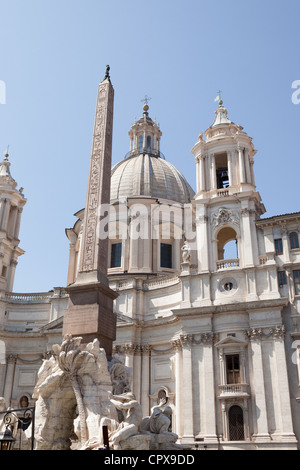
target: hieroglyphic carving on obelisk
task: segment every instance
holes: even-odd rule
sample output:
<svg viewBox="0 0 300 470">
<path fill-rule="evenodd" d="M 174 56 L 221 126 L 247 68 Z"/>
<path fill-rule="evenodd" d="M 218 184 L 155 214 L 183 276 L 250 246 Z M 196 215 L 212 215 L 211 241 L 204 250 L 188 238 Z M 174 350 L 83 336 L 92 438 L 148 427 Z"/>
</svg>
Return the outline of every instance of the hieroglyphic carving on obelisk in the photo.
<svg viewBox="0 0 300 470">
<path fill-rule="evenodd" d="M 79 270 L 78 282 L 84 282 L 99 281 L 107 285 L 107 267 L 108 245 L 108 237 L 104 237 L 100 238 L 97 230 L 100 218 L 101 210 L 101 206 L 106 205 L 108 206 L 110 202 L 110 187 L 113 115 L 114 91 L 109 78 L 109 67 L 107 66 L 106 76 L 99 86 L 97 100 L 90 165 L 83 232 L 83 236 L 81 242 L 81 248 Z"/>
<path fill-rule="evenodd" d="M 74 283 L 66 287 L 69 297 L 68 306 L 64 313 L 63 330 L 63 335 L 81 336 L 83 345 L 97 338 L 100 342 L 100 346 L 104 349 L 109 357 L 112 351 L 112 344 L 116 336 L 116 316 L 113 310 L 113 301 L 118 294 L 109 288 L 107 278 L 108 254 L 108 236 L 99 238 L 98 224 L 100 223 L 101 207 L 109 208 L 110 196 L 111 161 L 113 117 L 113 105 L 114 91 L 109 78 L 109 68 L 107 65 L 106 76 L 99 86 L 98 91 L 95 120 L 89 174 L 83 230 L 79 254 L 80 258 L 78 275 Z"/>
</svg>

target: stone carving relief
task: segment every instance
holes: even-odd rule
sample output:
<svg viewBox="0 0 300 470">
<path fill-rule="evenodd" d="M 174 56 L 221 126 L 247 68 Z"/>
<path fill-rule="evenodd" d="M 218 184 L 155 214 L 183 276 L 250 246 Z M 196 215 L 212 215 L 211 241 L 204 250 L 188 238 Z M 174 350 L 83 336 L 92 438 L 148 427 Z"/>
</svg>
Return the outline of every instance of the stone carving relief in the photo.
<svg viewBox="0 0 300 470">
<path fill-rule="evenodd" d="M 110 161 L 111 149 L 112 125 L 113 127 L 112 112 L 113 90 L 108 82 L 99 85 L 94 130 L 90 168 L 87 204 L 86 208 L 85 223 L 86 224 L 85 231 L 83 252 L 82 271 L 90 271 L 94 269 L 95 261 L 96 239 L 96 235 L 98 219 L 98 208 L 101 203 L 105 202 L 109 203 L 109 178 L 105 174 L 108 170 L 103 162 L 108 159 L 109 165 L 109 173 L 110 171 Z M 108 201 L 100 201 L 100 193 L 105 193 Z M 107 185 L 107 189 L 105 192 L 105 185 Z M 101 177 L 101 170 L 103 173 Z"/>
<path fill-rule="evenodd" d="M 229 223 L 236 224 L 234 225 L 239 225 L 239 217 L 237 212 L 223 207 L 219 208 L 218 212 L 217 212 L 213 214 L 212 215 L 211 221 L 213 226 L 215 227 Z"/>
<path fill-rule="evenodd" d="M 279 325 L 281 326 L 277 326 L 261 329 L 263 328 L 253 328 L 249 329 L 244 332 L 246 338 L 251 339 L 249 340 L 256 341 L 261 340 L 265 337 L 266 338 L 272 337 L 274 339 L 278 339 L 283 340 L 285 336 L 285 329 L 284 325 Z"/>
</svg>

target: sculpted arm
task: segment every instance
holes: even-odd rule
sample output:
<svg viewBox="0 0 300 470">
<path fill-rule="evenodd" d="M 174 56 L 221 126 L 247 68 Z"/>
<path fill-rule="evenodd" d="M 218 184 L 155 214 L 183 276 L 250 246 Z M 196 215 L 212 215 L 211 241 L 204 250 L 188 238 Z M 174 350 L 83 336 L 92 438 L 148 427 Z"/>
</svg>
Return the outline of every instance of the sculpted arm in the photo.
<svg viewBox="0 0 300 470">
<path fill-rule="evenodd" d="M 134 407 L 136 405 L 136 401 L 132 401 L 125 403 L 120 403 L 120 402 L 113 399 L 110 399 L 111 403 L 118 409 L 123 410 L 127 410 Z"/>
</svg>

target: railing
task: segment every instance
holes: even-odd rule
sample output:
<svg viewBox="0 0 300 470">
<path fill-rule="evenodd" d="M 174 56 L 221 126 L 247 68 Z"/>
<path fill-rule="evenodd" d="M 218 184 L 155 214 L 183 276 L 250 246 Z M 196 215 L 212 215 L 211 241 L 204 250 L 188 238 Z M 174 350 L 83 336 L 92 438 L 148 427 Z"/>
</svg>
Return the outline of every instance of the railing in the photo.
<svg viewBox="0 0 300 470">
<path fill-rule="evenodd" d="M 229 190 L 227 189 L 221 189 L 217 190 L 217 195 L 220 197 L 226 197 L 230 195 Z"/>
<path fill-rule="evenodd" d="M 143 154 L 144 155 L 148 155 L 163 158 L 161 159 L 166 160 L 165 156 L 164 155 L 161 151 L 154 148 L 144 148 L 140 149 L 134 149 L 130 151 L 125 155 L 124 159 L 125 159 Z"/>
<path fill-rule="evenodd" d="M 259 264 L 262 265 L 266 264 L 268 260 L 268 259 L 267 255 L 263 255 L 259 256 Z"/>
<path fill-rule="evenodd" d="M 230 269 L 239 267 L 239 260 L 238 258 L 236 259 L 232 259 L 218 260 L 217 263 L 217 270 Z"/>
<path fill-rule="evenodd" d="M 158 288 L 170 286 L 179 283 L 179 279 L 176 275 L 176 277 L 166 278 L 152 280 L 146 281 L 144 283 L 144 290 L 153 290 Z"/>
<path fill-rule="evenodd" d="M 66 291 L 62 288 L 58 288 L 53 291 L 38 293 L 10 293 L 10 292 L 5 294 L 5 301 L 12 303 L 45 303 L 49 302 L 51 298 L 56 297 L 64 297 L 67 295 Z"/>
<path fill-rule="evenodd" d="M 219 385 L 219 397 L 223 398 L 226 397 L 248 396 L 249 396 L 249 384 L 227 384 L 225 385 Z"/>
</svg>

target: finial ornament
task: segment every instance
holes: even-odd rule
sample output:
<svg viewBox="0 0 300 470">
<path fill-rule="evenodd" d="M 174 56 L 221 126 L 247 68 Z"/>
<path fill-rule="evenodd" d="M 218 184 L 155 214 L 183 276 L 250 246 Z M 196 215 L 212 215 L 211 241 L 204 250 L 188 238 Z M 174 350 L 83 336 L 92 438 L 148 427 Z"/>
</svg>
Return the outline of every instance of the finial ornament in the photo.
<svg viewBox="0 0 300 470">
<path fill-rule="evenodd" d="M 110 81 L 110 76 L 109 72 L 110 70 L 110 66 L 108 65 L 106 65 L 106 71 L 105 75 L 104 80 L 107 79 Z"/>
<path fill-rule="evenodd" d="M 215 102 L 219 101 L 218 102 L 219 106 L 222 106 L 223 104 L 223 100 L 222 102 L 221 95 L 222 91 L 220 90 L 219 89 L 217 97 L 215 98 Z"/>
<path fill-rule="evenodd" d="M 146 94 L 145 97 L 140 101 L 145 103 L 143 104 L 146 106 L 148 106 L 148 102 L 153 98 L 147 96 Z"/>
<path fill-rule="evenodd" d="M 5 160 L 8 160 L 9 154 L 9 145 L 8 145 L 5 151 L 4 157 L 5 155 Z"/>
</svg>

